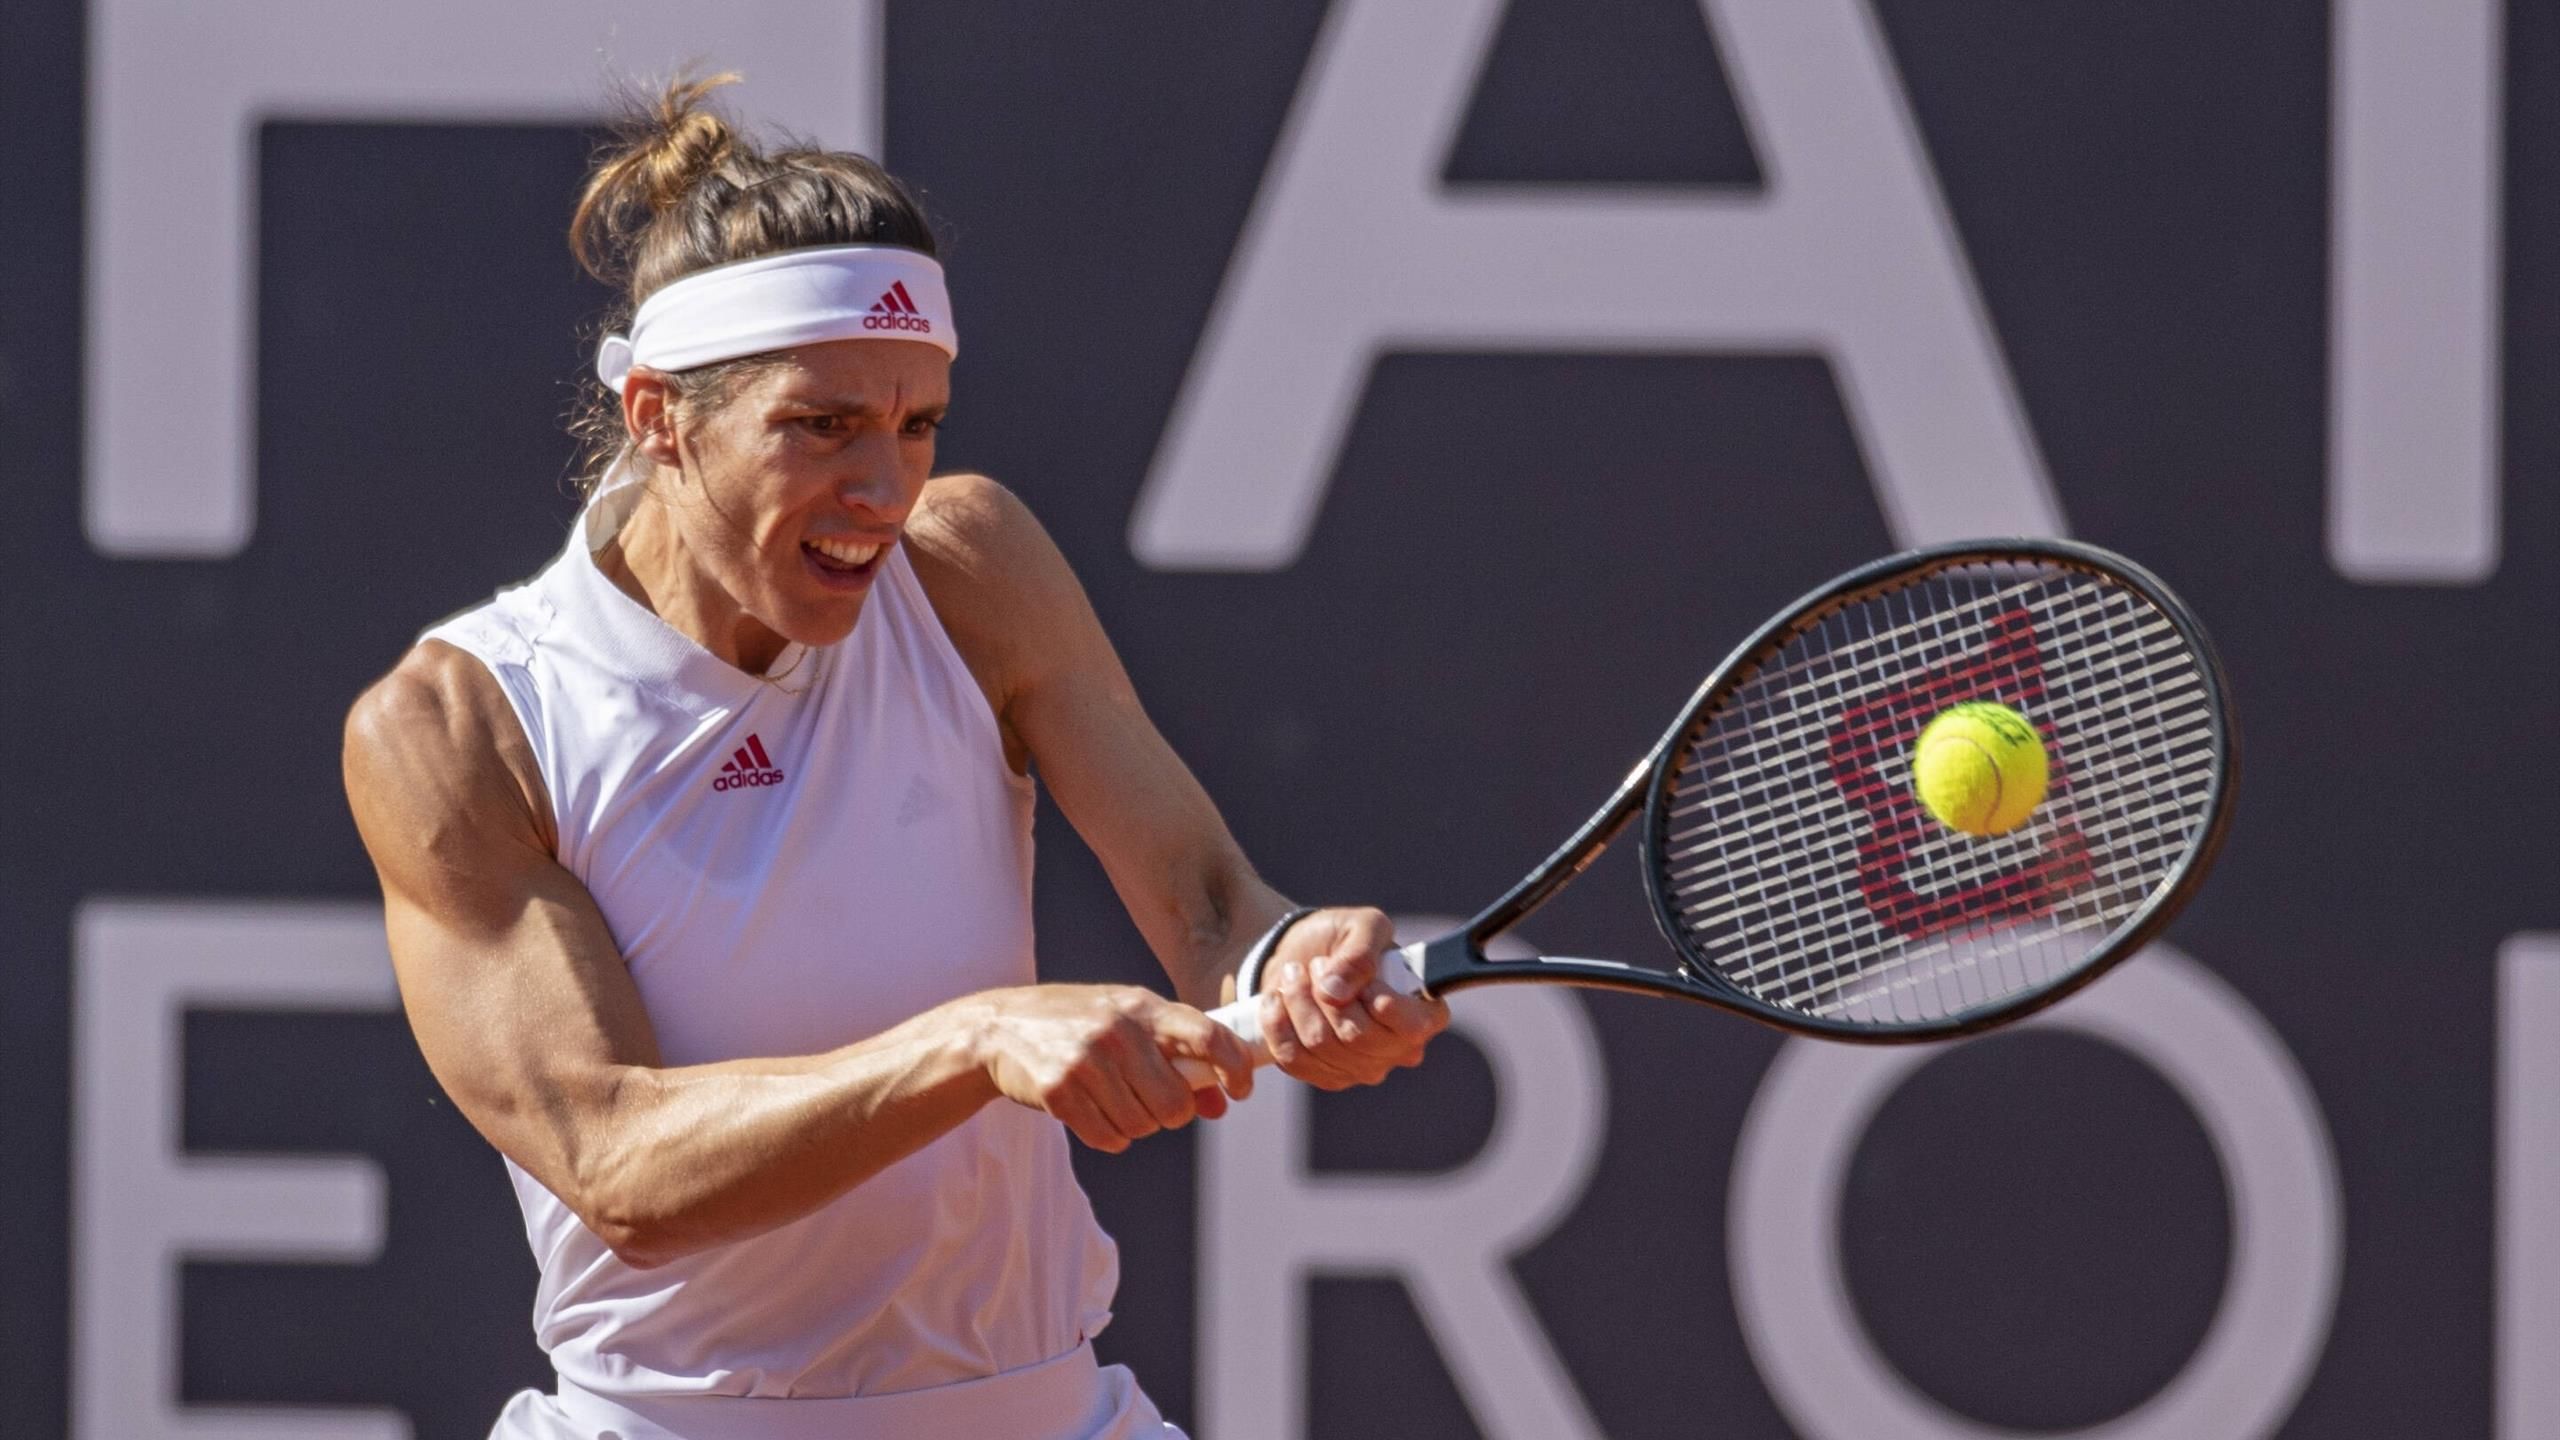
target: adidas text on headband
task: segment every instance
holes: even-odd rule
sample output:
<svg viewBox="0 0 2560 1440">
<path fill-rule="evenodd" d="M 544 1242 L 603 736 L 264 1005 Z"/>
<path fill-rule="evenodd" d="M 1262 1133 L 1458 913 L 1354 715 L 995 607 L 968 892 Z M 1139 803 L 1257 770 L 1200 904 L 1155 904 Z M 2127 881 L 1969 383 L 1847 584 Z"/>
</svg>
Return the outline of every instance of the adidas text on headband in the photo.
<svg viewBox="0 0 2560 1440">
<path fill-rule="evenodd" d="M 629 335 L 608 335 L 595 360 L 599 377 L 618 393 L 635 366 L 673 372 L 774 350 L 844 339 L 894 339 L 930 343 L 956 359 L 956 331 L 941 267 L 930 255 L 893 245 L 853 245 L 791 251 L 695 272 L 656 291 L 638 308 Z"/>
</svg>

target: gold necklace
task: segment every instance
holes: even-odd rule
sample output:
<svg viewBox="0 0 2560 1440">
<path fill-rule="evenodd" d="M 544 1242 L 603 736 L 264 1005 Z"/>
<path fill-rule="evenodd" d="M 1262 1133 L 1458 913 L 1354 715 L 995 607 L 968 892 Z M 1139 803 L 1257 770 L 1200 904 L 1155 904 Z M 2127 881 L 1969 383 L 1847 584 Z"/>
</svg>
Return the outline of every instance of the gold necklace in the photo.
<svg viewBox="0 0 2560 1440">
<path fill-rule="evenodd" d="M 809 663 L 811 657 L 818 649 L 804 644 L 799 647 L 802 653 L 780 672 L 758 674 L 757 679 L 783 693 L 796 695 L 805 693 L 814 686 L 818 678 L 816 666 L 811 666 L 809 678 L 797 687 L 784 683 Z"/>
</svg>

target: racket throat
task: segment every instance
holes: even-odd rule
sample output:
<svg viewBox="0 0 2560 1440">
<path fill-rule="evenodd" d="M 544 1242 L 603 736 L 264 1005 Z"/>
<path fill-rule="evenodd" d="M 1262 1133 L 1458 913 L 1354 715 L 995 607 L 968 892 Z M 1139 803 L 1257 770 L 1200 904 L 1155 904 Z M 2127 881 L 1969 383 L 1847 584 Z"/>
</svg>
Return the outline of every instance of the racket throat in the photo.
<svg viewBox="0 0 2560 1440">
<path fill-rule="evenodd" d="M 1564 984 L 1659 996 L 1695 998 L 1687 978 L 1607 959 L 1539 955 L 1532 959 L 1492 960 L 1465 931 L 1405 949 L 1416 960 L 1425 989 L 1433 994 L 1480 985 L 1508 983 Z"/>
</svg>

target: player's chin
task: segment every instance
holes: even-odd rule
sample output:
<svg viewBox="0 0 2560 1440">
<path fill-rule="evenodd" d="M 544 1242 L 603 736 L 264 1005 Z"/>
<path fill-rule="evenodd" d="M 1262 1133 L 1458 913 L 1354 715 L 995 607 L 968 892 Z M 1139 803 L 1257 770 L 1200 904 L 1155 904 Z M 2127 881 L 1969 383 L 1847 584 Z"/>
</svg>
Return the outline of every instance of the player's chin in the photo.
<svg viewBox="0 0 2560 1440">
<path fill-rule="evenodd" d="M 765 615 L 775 630 L 790 641 L 816 648 L 831 646 L 849 636 L 859 618 L 868 588 L 850 593 L 813 588 L 803 583 L 781 585 Z"/>
<path fill-rule="evenodd" d="M 782 613 L 778 622 L 770 621 L 773 629 L 787 641 L 814 649 L 825 649 L 845 639 L 851 632 L 859 615 L 859 607 L 837 607 L 841 613 L 828 613 L 829 607 L 810 604 L 794 604 L 777 607 Z"/>
</svg>

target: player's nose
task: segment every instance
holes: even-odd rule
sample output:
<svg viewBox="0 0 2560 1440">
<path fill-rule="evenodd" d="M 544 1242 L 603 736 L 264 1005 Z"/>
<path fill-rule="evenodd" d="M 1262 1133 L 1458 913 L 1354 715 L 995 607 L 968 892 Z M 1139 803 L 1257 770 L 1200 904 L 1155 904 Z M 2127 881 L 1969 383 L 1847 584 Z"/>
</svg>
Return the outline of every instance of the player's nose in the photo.
<svg viewBox="0 0 2560 1440">
<path fill-rule="evenodd" d="M 867 517 L 894 523 L 902 521 L 917 497 L 908 481 L 895 436 L 870 437 L 847 447 L 832 478 L 835 499 L 842 507 Z"/>
</svg>

